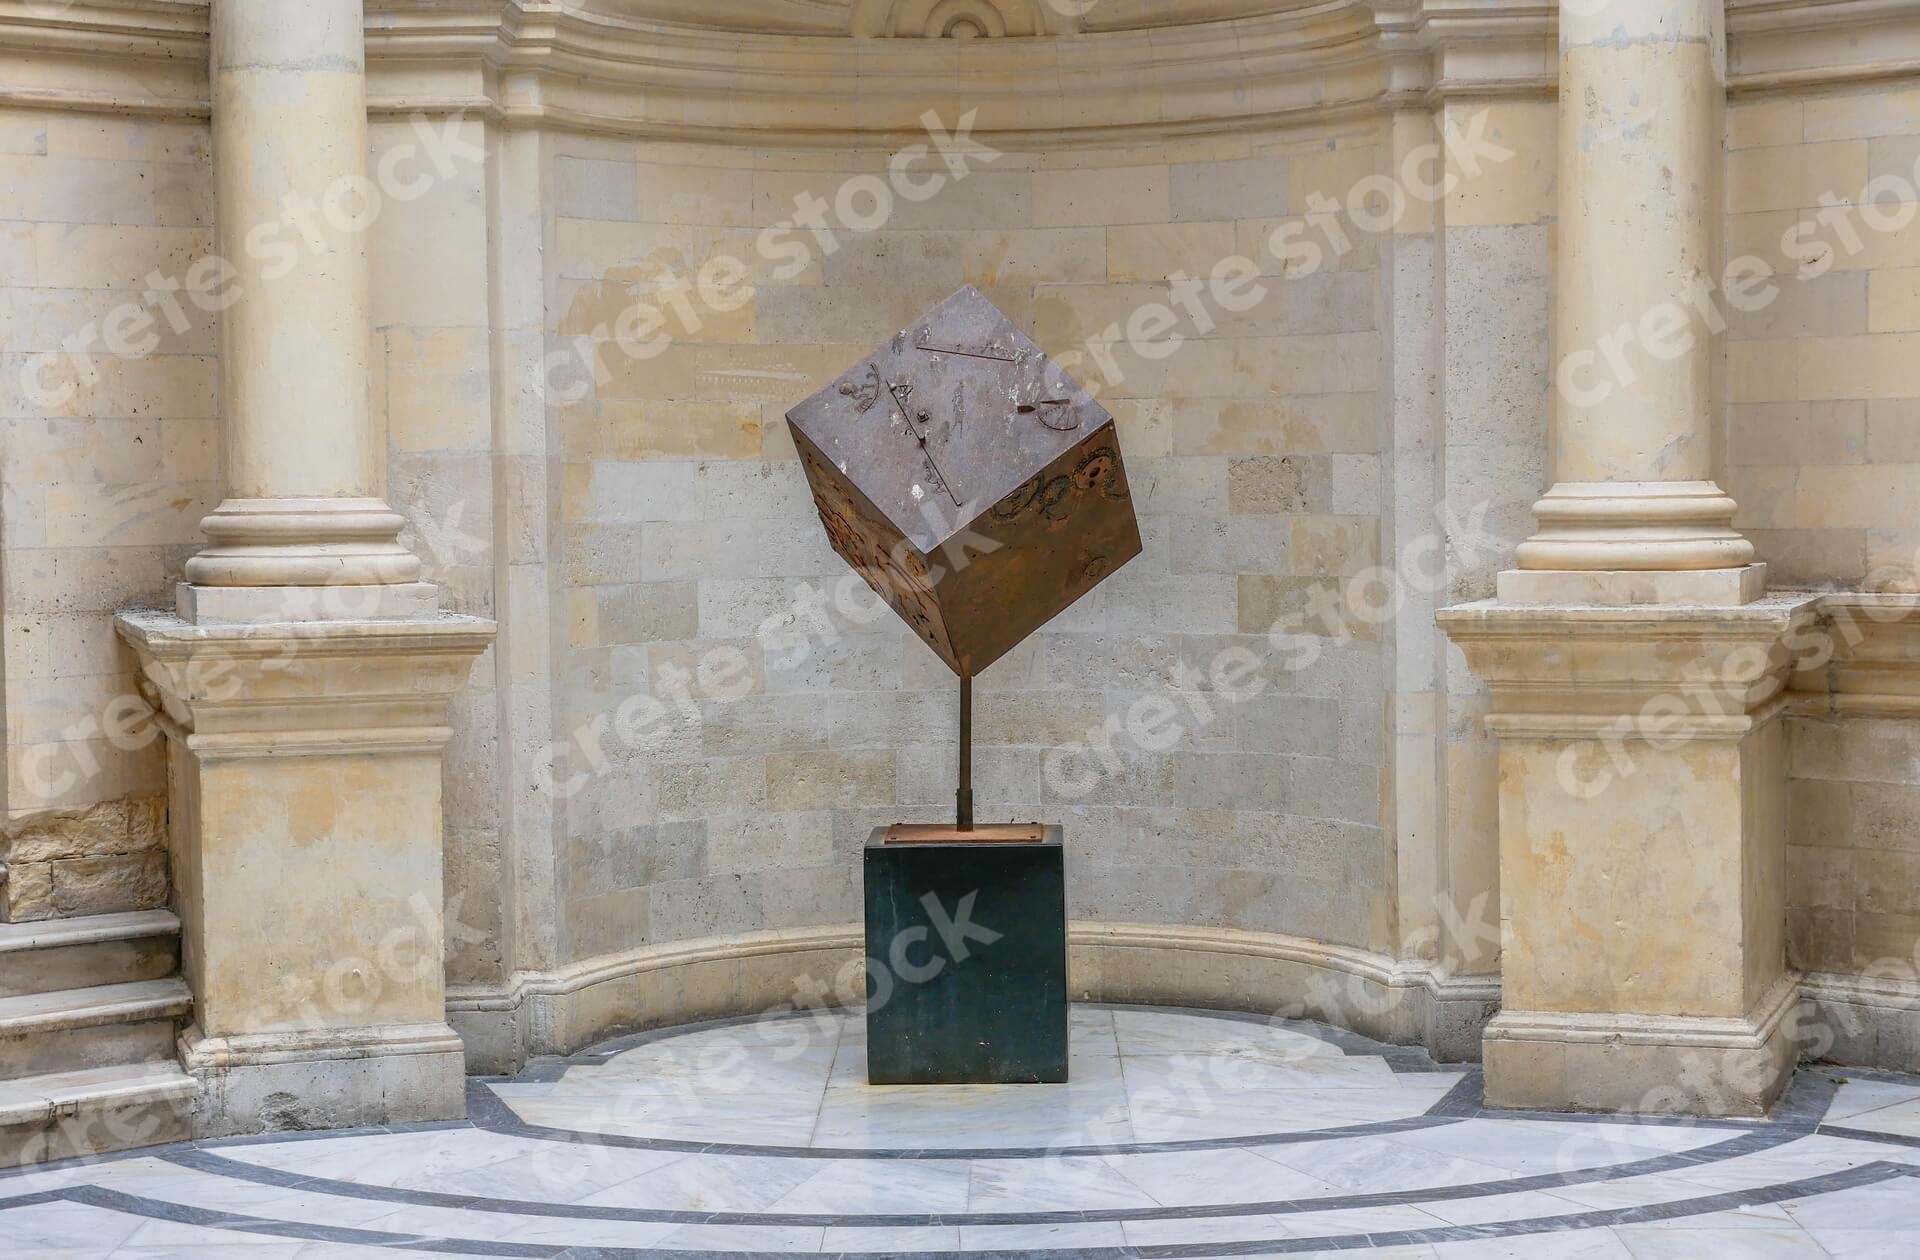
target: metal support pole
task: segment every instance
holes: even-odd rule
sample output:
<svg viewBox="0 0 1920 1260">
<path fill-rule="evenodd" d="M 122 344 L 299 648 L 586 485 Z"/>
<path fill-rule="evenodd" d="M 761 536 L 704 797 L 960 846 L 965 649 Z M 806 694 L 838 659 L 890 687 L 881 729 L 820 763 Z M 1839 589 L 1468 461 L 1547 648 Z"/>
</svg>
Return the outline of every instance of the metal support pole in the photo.
<svg viewBox="0 0 1920 1260">
<path fill-rule="evenodd" d="M 960 681 L 959 784 L 956 797 L 956 822 L 958 831 L 968 832 L 973 830 L 974 822 L 972 780 L 972 678 L 964 675 Z"/>
</svg>

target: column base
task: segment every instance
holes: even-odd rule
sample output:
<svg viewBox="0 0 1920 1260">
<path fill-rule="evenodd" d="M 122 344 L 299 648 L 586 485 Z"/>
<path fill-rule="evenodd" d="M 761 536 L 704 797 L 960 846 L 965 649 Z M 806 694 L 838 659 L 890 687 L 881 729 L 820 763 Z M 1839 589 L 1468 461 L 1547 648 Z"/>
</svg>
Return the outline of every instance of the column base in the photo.
<svg viewBox="0 0 1920 1260">
<path fill-rule="evenodd" d="M 181 618 L 202 627 L 214 624 L 242 624 L 255 627 L 268 622 L 308 622 L 312 620 L 401 620 L 440 610 L 440 589 L 431 582 L 398 582 L 392 586 L 195 586 L 190 581 L 173 588 L 173 606 Z"/>
<path fill-rule="evenodd" d="M 206 1037 L 196 1025 L 179 1039 L 183 1066 L 203 1087 L 191 1123 L 196 1139 L 286 1131 L 349 1128 L 458 1119 L 465 1116 L 465 1063 L 463 1042 L 445 1023 Z"/>
<path fill-rule="evenodd" d="M 1483 1045 L 1486 1102 L 1489 1108 L 1713 1116 L 1764 1116 L 1790 1080 L 1799 1052 L 1788 1015 L 1800 1007 L 1797 976 L 1781 977 L 1749 1015 L 1738 1019 L 1620 1014 L 1568 1014 L 1532 1011 L 1502 1011 L 1486 1028 Z"/>
<path fill-rule="evenodd" d="M 1752 603 L 1766 595 L 1767 565 L 1755 562 L 1738 568 L 1676 571 L 1594 570 L 1508 570 L 1496 576 L 1497 599 L 1505 604 L 1608 607 L 1665 606 L 1740 607 Z"/>
<path fill-rule="evenodd" d="M 1655 482 L 1558 482 L 1533 507 L 1540 530 L 1515 550 L 1519 569 L 1544 571 L 1651 572 L 1737 569 L 1753 562 L 1754 546 L 1731 526 L 1738 505 L 1712 481 Z"/>
<path fill-rule="evenodd" d="M 430 614 L 438 610 L 438 586 L 416 582 L 386 585 L 295 586 L 283 587 L 220 587 L 180 583 L 176 588 L 176 611 L 182 619 L 199 625 L 289 623 L 330 621 L 397 620 Z"/>
</svg>

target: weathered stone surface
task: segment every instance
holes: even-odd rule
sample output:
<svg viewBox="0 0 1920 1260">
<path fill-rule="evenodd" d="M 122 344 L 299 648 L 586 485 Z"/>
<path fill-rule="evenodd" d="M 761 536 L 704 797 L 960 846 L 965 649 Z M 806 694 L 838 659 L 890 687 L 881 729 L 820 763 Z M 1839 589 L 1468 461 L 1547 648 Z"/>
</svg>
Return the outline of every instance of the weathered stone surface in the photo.
<svg viewBox="0 0 1920 1260">
<path fill-rule="evenodd" d="M 51 863 L 52 904 L 56 917 L 101 914 L 156 908 L 166 904 L 168 892 L 166 855 L 160 851 L 135 854 L 77 858 Z"/>
<path fill-rule="evenodd" d="M 13 862 L 35 863 L 83 857 L 132 853 L 165 846 L 165 800 L 159 797 L 110 801 L 84 809 L 56 811 L 27 817 L 6 826 L 0 837 L 0 855 Z"/>
</svg>

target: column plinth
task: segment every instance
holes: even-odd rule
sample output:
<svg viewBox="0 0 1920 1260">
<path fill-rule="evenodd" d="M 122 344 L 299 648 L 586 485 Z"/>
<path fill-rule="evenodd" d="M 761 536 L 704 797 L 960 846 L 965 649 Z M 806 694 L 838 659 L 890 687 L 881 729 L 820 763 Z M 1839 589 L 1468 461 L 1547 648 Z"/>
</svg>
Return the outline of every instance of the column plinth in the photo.
<svg viewBox="0 0 1920 1260">
<path fill-rule="evenodd" d="M 1797 987 L 1785 960 L 1788 695 L 1795 646 L 1820 617 L 1816 597 L 1776 594 L 1737 608 L 1536 608 L 1491 601 L 1447 609 L 1438 619 L 1492 695 L 1487 729 L 1498 740 L 1503 1009 L 1485 1031 L 1483 1055 L 1488 1102 L 1500 1108 L 1763 1115 L 1790 1078 L 1796 1058 Z"/>
<path fill-rule="evenodd" d="M 182 1063 L 204 1086 L 193 1127 L 200 1138 L 275 1129 L 344 1127 L 456 1118 L 464 1114 L 463 1043 L 445 1021 L 442 752 L 451 735 L 445 710 L 494 636 L 491 621 L 452 614 L 383 621 L 193 625 L 167 613 L 122 613 L 116 628 L 133 648 L 168 742 L 173 902 L 182 921 L 182 971 L 195 997 L 194 1023 L 181 1040 Z"/>
<path fill-rule="evenodd" d="M 1614 0 L 1561 7 L 1552 485 L 1534 509 L 1539 528 L 1496 581 L 1497 599 L 1444 610 L 1437 619 L 1491 693 L 1487 729 L 1498 741 L 1503 1008 L 1482 1038 L 1487 1098 L 1498 1107 L 1762 1115 L 1791 1075 L 1796 988 L 1785 963 L 1786 647 L 1813 617 L 1808 600 L 1766 594 L 1765 567 L 1733 524 L 1738 506 L 1714 481 L 1715 295 L 1718 291 L 1725 84 L 1724 0 Z"/>
<path fill-rule="evenodd" d="M 202 1085 L 194 1136 L 440 1120 L 464 1115 L 464 1046 L 445 1020 L 442 752 L 451 735 L 445 711 L 494 637 L 492 621 L 441 612 L 419 559 L 397 540 L 407 521 L 384 500 L 383 439 L 370 418 L 367 135 L 362 0 L 213 0 L 211 12 L 214 153 L 219 251 L 235 270 L 220 323 L 221 411 L 227 497 L 202 523 L 208 544 L 188 562 L 173 613 L 125 612 L 116 627 L 134 650 L 167 739 L 172 897 L 182 923 L 182 971 L 195 997 L 194 1022 L 180 1042 L 182 1064 Z"/>
</svg>

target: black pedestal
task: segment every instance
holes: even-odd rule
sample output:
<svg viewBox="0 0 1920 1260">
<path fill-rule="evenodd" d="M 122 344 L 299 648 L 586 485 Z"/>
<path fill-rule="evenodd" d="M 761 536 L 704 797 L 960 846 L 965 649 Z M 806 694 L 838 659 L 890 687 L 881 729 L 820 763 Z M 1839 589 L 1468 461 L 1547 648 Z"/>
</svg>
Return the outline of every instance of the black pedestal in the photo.
<svg viewBox="0 0 1920 1260">
<path fill-rule="evenodd" d="M 982 826 L 969 841 L 944 827 L 876 828 L 865 850 L 865 919 L 868 966 L 868 1079 L 870 1084 L 1055 1083 L 1067 1081 L 1068 1045 L 1067 944 L 1061 828 Z"/>
</svg>

